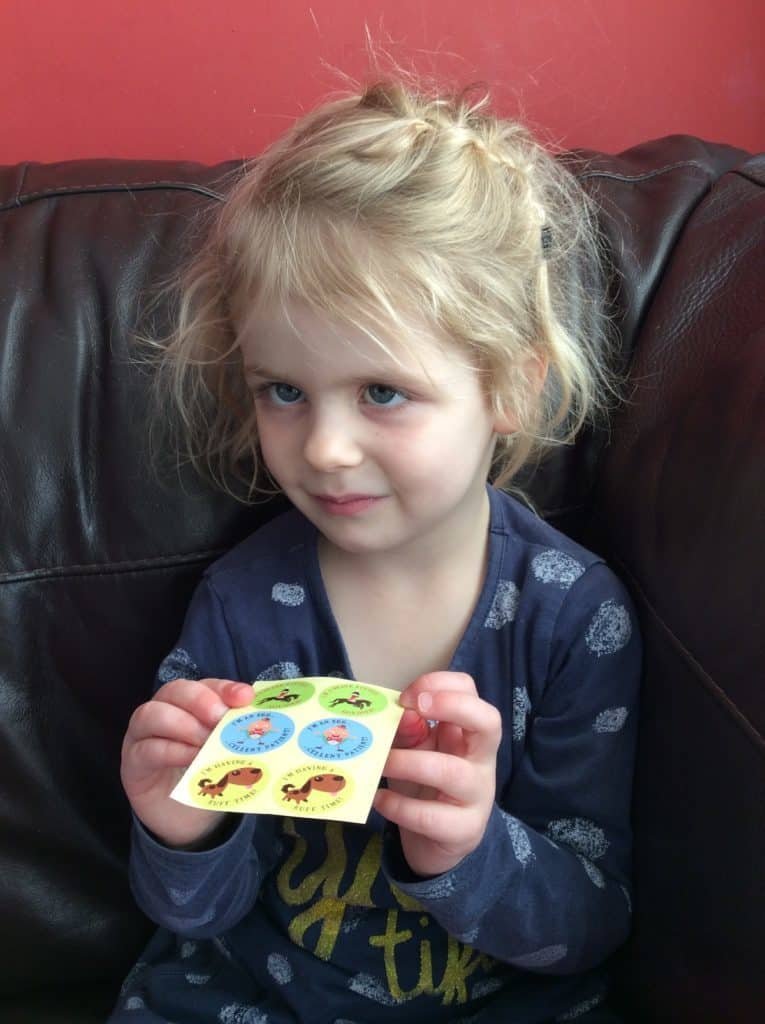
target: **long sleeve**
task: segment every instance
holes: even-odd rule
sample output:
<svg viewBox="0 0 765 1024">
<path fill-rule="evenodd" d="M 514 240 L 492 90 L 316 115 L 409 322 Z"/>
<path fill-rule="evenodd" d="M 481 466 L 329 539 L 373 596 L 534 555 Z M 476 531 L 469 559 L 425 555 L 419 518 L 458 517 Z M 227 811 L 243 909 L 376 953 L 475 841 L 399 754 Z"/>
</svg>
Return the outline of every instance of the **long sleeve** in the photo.
<svg viewBox="0 0 765 1024">
<path fill-rule="evenodd" d="M 524 687 L 516 704 L 527 717 L 518 760 L 493 809 L 483 840 L 476 849 L 448 874 L 420 880 L 407 871 L 396 830 L 389 830 L 385 860 L 389 879 L 424 906 L 450 934 L 503 961 L 525 969 L 560 974 L 577 972 L 598 964 L 627 937 L 630 915 L 630 809 L 641 649 L 630 602 L 623 589 L 602 563 L 595 563 L 570 588 L 553 624 L 547 657 L 546 680 L 532 699 Z M 518 718 L 504 726 L 519 732 Z"/>
<path fill-rule="evenodd" d="M 231 815 L 231 826 L 223 841 L 213 848 L 195 852 L 173 850 L 162 845 L 136 820 L 133 827 L 129 875 L 132 890 L 137 903 L 152 920 L 170 930 L 189 937 L 205 937 L 219 934 L 239 922 L 255 904 L 263 877 L 273 860 L 273 820 L 260 817 Z M 204 578 L 189 607 L 178 645 L 162 662 L 157 673 L 157 687 L 177 678 L 199 679 L 213 677 L 237 680 L 241 677 L 222 604 L 211 583 Z"/>
<path fill-rule="evenodd" d="M 248 912 L 256 900 L 264 872 L 253 842 L 255 823 L 253 816 L 242 816 L 237 826 L 224 842 L 209 850 L 190 852 L 170 849 L 157 842 L 138 822 L 134 823 L 130 864 L 130 881 L 137 903 L 153 921 L 178 934 L 193 938 L 214 937 L 236 925 Z"/>
</svg>

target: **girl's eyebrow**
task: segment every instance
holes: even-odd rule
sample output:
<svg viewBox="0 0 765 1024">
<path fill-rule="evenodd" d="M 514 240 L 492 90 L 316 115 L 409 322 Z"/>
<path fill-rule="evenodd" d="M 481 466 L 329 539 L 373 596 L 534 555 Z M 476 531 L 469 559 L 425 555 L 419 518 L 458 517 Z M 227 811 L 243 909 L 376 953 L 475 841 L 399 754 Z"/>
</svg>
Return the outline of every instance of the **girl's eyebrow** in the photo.
<svg viewBox="0 0 765 1024">
<path fill-rule="evenodd" d="M 245 364 L 243 368 L 245 377 L 247 378 L 256 377 L 264 379 L 274 380 L 287 383 L 287 378 L 282 374 L 278 374 L 273 372 L 259 364 L 255 365 L 249 365 Z"/>
<path fill-rule="evenodd" d="M 370 374 L 355 374 L 342 380 L 341 384 L 354 387 L 373 383 L 381 383 L 399 386 L 404 390 L 421 391 L 427 384 L 427 380 L 395 367 L 389 367 L 375 372 L 374 368 L 370 368 Z M 244 374 L 247 379 L 255 378 L 286 383 L 295 386 L 299 386 L 291 374 L 277 373 L 259 364 L 244 365 Z"/>
</svg>

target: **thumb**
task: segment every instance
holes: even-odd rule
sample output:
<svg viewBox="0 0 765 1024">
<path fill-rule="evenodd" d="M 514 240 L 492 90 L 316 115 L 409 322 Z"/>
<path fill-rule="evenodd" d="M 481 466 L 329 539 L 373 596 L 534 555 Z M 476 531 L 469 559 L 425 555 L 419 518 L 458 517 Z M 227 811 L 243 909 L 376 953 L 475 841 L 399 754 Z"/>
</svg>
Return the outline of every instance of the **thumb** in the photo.
<svg viewBox="0 0 765 1024">
<path fill-rule="evenodd" d="M 240 707 L 252 703 L 253 699 L 253 689 L 251 684 L 227 680 L 221 680 L 221 688 L 217 691 L 225 703 L 232 707 Z"/>
</svg>

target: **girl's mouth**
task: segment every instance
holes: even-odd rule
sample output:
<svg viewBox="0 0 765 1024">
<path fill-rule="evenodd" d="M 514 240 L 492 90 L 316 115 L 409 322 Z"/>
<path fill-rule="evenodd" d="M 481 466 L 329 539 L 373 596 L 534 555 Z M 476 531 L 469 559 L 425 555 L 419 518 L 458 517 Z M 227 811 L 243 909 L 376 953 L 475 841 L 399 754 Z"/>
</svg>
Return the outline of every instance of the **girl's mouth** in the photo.
<svg viewBox="0 0 765 1024">
<path fill-rule="evenodd" d="M 322 509 L 332 515 L 341 516 L 355 516 L 365 511 L 383 499 L 382 496 L 359 494 L 347 494 L 338 496 L 322 495 L 313 495 L 314 499 L 318 502 Z"/>
</svg>

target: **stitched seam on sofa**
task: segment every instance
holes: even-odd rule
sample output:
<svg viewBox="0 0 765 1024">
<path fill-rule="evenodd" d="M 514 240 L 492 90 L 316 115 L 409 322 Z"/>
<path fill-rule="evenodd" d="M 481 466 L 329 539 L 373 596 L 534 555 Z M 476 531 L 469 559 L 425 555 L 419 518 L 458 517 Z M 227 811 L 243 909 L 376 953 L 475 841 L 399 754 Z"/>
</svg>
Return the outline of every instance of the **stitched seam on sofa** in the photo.
<svg viewBox="0 0 765 1024">
<path fill-rule="evenodd" d="M 20 206 L 22 205 L 19 198 L 22 192 L 26 179 L 29 166 L 29 162 L 26 162 L 22 165 L 20 178 L 15 195 L 10 205 Z"/>
<path fill-rule="evenodd" d="M 698 677 L 708 692 L 739 726 L 746 735 L 753 741 L 761 753 L 765 754 L 765 738 L 756 727 L 709 674 L 668 625 L 648 598 L 634 575 L 621 559 L 613 556 L 608 561 L 621 577 L 628 580 L 634 595 L 639 597 L 641 604 L 649 613 L 673 646 Z"/>
<path fill-rule="evenodd" d="M 765 181 L 760 177 L 755 176 L 753 173 L 746 171 L 740 168 L 736 168 L 731 173 L 761 188 L 765 185 Z"/>
<path fill-rule="evenodd" d="M 100 575 L 115 575 L 138 572 L 155 571 L 207 562 L 225 553 L 226 548 L 216 548 L 187 555 L 169 556 L 132 560 L 121 562 L 110 562 L 45 568 L 0 574 L 0 585 L 25 582 L 66 579 L 72 577 Z"/>
<path fill-rule="evenodd" d="M 720 179 L 715 179 L 700 165 L 693 160 L 669 165 L 655 172 L 651 172 L 643 177 L 652 177 L 657 174 L 672 170 L 678 167 L 691 167 L 702 171 L 710 186 L 702 195 L 698 196 L 692 206 L 688 208 L 682 222 L 675 234 L 674 239 L 666 254 L 662 265 L 655 278 L 654 286 L 646 297 L 640 319 L 636 322 L 633 334 L 633 345 L 629 363 L 623 370 L 628 375 L 636 355 L 638 342 L 646 319 L 649 315 L 655 296 L 661 287 L 666 268 L 670 266 L 676 249 L 681 242 L 685 231 L 700 205 L 705 201 Z M 593 488 L 597 482 L 607 446 L 603 444 L 595 451 L 595 461 L 592 472 Z M 628 182 L 641 179 L 624 178 Z M 618 180 L 618 176 L 604 175 Z M 625 404 L 627 399 L 625 394 Z"/>
<path fill-rule="evenodd" d="M 180 182 L 169 180 L 158 180 L 130 183 L 118 182 L 95 185 L 89 184 L 73 185 L 28 193 L 22 193 L 23 182 L 26 178 L 28 164 L 25 163 L 22 181 L 13 200 L 8 203 L 0 205 L 0 212 L 43 198 L 49 198 L 77 194 L 97 194 L 107 192 L 125 192 L 151 190 L 176 190 L 193 192 L 218 201 L 224 199 L 223 194 L 207 187 L 187 182 Z M 680 168 L 691 168 L 702 172 L 706 177 L 710 177 L 709 171 L 696 161 L 681 161 L 637 175 L 628 175 L 605 171 L 586 171 L 576 175 L 581 180 L 600 178 L 629 183 L 644 181 Z"/>
<path fill-rule="evenodd" d="M 50 189 L 32 193 L 21 194 L 20 190 L 11 202 L 0 205 L 0 212 L 13 209 L 43 198 L 53 198 L 79 194 L 83 195 L 113 192 L 151 191 L 174 190 L 194 192 L 219 201 L 223 199 L 222 194 L 204 186 L 189 183 L 169 181 L 151 181 L 132 183 L 107 183 L 96 185 L 74 185 Z"/>
<path fill-rule="evenodd" d="M 601 178 L 628 183 L 634 183 L 644 181 L 672 171 L 677 169 L 684 168 L 694 169 L 701 172 L 707 178 L 711 178 L 710 171 L 701 164 L 695 161 L 680 161 L 672 164 L 636 175 L 619 174 L 615 172 L 598 170 L 586 171 L 576 175 L 579 180 L 595 178 Z"/>
</svg>

